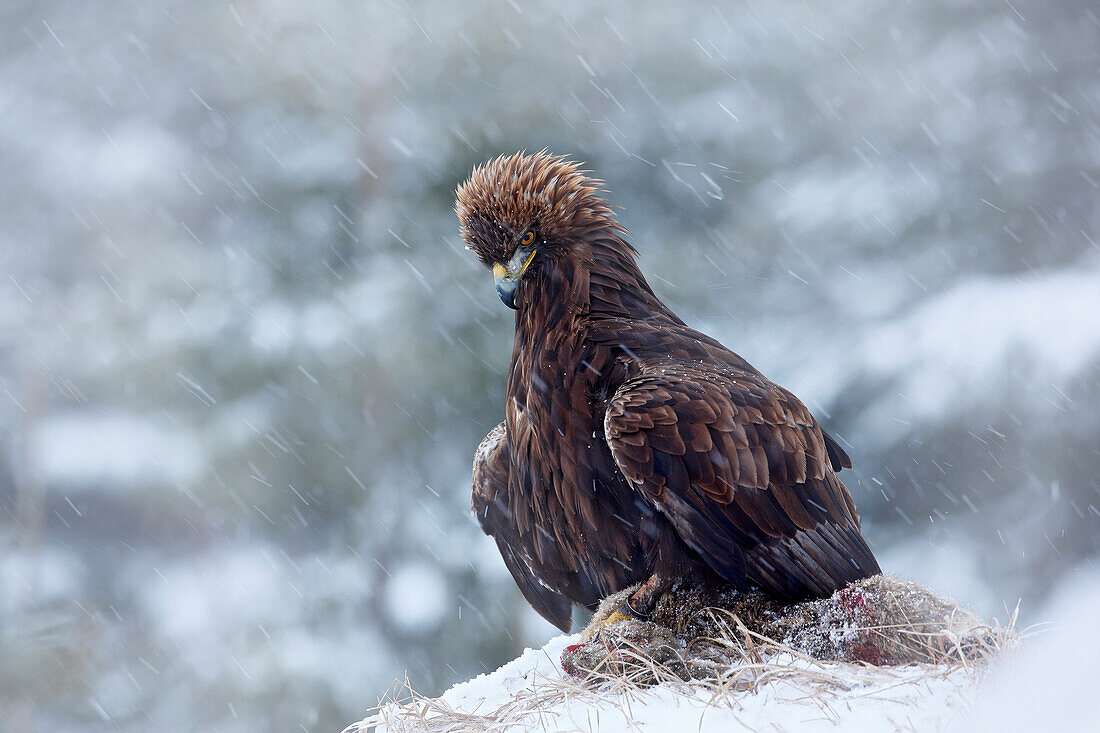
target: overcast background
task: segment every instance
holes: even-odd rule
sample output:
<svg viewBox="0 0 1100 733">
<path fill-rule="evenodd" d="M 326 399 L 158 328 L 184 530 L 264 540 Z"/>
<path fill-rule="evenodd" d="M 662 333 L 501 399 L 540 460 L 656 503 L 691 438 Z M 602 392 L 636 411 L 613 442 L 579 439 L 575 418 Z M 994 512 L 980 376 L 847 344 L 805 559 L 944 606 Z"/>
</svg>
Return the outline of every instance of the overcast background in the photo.
<svg viewBox="0 0 1100 733">
<path fill-rule="evenodd" d="M 993 616 L 1020 600 L 1025 624 L 1052 617 L 1046 598 L 1096 574 L 1100 525 L 1100 21 L 1092 0 L 932 0 L 912 3 L 702 2 L 295 2 L 291 0 L 92 2 L 6 0 L 0 15 L 0 725 L 10 731 L 338 730 L 364 713 L 396 677 L 429 694 L 497 665 L 553 634 L 524 604 L 493 547 L 468 514 L 470 458 L 479 439 L 501 419 L 513 314 L 497 301 L 490 275 L 461 247 L 451 207 L 454 187 L 478 161 L 523 148 L 573 154 L 605 180 L 655 289 L 688 323 L 715 335 L 804 400 L 855 459 L 845 478 L 864 517 L 865 533 L 887 570 L 928 583 Z"/>
</svg>

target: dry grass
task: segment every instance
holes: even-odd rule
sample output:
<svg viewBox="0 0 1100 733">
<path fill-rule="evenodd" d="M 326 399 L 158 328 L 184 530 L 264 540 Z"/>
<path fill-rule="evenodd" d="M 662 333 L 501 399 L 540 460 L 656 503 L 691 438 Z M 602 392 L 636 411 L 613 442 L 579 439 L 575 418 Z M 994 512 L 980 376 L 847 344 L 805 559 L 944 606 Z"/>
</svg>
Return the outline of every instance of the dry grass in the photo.
<svg viewBox="0 0 1100 733">
<path fill-rule="evenodd" d="M 344 733 L 367 733 L 380 730 L 396 733 L 496 732 L 534 728 L 559 729 L 555 711 L 576 702 L 593 707 L 614 706 L 630 721 L 632 709 L 657 687 L 716 707 L 737 710 L 744 697 L 766 691 L 782 692 L 787 703 L 807 706 L 811 713 L 836 721 L 847 702 L 867 696 L 889 700 L 893 694 L 901 698 L 914 685 L 947 679 L 958 692 L 979 678 L 990 662 L 1021 639 L 1014 611 L 1005 623 L 981 623 L 970 613 L 954 607 L 941 625 L 930 624 L 926 614 L 907 622 L 904 608 L 892 608 L 888 616 L 901 619 L 888 625 L 845 628 L 845 633 L 859 633 L 880 640 L 883 647 L 920 663 L 886 666 L 847 661 L 826 661 L 756 630 L 727 608 L 708 608 L 697 612 L 707 617 L 690 619 L 689 628 L 706 628 L 714 633 L 685 640 L 667 634 L 651 637 L 637 630 L 648 622 L 623 622 L 606 627 L 588 628 L 587 652 L 602 652 L 572 659 L 581 666 L 576 675 L 532 678 L 511 700 L 491 710 L 458 711 L 441 698 L 428 698 L 414 692 L 406 681 L 396 685 L 363 721 L 348 727 Z M 901 721 L 894 721 L 899 729 L 912 728 Z"/>
</svg>

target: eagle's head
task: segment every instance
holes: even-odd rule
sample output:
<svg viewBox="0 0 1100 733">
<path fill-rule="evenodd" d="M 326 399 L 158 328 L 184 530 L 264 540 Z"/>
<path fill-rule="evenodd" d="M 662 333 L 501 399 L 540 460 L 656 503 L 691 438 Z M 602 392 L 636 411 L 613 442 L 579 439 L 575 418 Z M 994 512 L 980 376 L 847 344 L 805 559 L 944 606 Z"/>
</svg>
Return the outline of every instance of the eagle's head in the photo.
<svg viewBox="0 0 1100 733">
<path fill-rule="evenodd" d="M 475 168 L 468 180 L 458 187 L 455 209 L 460 221 L 460 233 L 466 244 L 494 274 L 497 291 L 502 301 L 511 308 L 517 308 L 517 294 L 522 285 L 562 257 L 576 258 L 587 240 L 598 232 L 616 234 L 623 231 L 600 192 L 601 181 L 589 178 L 577 163 L 544 151 L 531 155 L 521 153 L 499 157 Z"/>
</svg>

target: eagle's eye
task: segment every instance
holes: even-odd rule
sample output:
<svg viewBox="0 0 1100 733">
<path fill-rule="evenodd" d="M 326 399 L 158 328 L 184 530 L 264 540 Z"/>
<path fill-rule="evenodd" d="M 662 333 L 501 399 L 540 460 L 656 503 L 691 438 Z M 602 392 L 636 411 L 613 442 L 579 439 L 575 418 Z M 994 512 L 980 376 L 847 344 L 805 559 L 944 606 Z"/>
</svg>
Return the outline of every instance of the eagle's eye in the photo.
<svg viewBox="0 0 1100 733">
<path fill-rule="evenodd" d="M 528 230 L 523 236 L 520 241 L 520 246 L 527 246 L 533 243 L 535 236 L 533 230 Z"/>
</svg>

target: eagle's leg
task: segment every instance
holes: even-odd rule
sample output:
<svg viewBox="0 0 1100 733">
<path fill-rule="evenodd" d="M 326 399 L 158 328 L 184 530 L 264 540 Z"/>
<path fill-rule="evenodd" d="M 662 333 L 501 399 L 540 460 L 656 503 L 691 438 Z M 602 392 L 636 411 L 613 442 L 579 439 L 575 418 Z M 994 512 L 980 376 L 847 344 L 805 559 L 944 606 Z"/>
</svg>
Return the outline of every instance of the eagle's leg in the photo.
<svg viewBox="0 0 1100 733">
<path fill-rule="evenodd" d="M 646 620 L 653 614 L 661 597 L 681 580 L 693 584 L 698 583 L 714 573 L 709 568 L 691 555 L 674 532 L 668 531 L 661 534 L 649 577 L 624 600 L 616 611 L 619 618 L 630 617 Z"/>
<path fill-rule="evenodd" d="M 646 620 L 652 615 L 661 596 L 672 587 L 676 580 L 676 575 L 657 570 L 643 583 L 600 621 L 600 626 L 604 627 L 630 618 Z"/>
<path fill-rule="evenodd" d="M 657 601 L 674 584 L 676 577 L 657 570 L 626 600 L 625 604 L 632 615 L 641 618 L 648 618 L 656 608 Z"/>
</svg>

